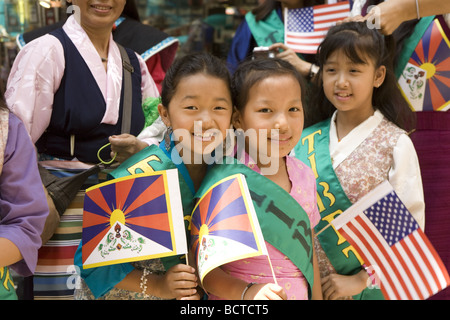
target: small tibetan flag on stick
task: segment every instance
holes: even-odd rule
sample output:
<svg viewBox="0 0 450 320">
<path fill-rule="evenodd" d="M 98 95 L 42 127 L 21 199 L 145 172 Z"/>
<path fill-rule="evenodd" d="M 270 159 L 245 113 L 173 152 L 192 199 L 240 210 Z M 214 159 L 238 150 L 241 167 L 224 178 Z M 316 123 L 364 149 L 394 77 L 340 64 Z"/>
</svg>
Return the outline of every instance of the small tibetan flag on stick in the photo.
<svg viewBox="0 0 450 320">
<path fill-rule="evenodd" d="M 82 241 L 82 260 L 84 268 L 89 268 L 126 262 L 138 261 L 187 253 L 187 246 L 177 169 L 132 175 L 111 180 L 87 189 L 84 202 Z"/>
<path fill-rule="evenodd" d="M 211 187 L 201 198 L 194 209 L 192 215 L 190 228 L 191 236 L 191 243 L 196 259 L 199 275 L 202 282 L 206 274 L 215 268 L 227 263 L 245 258 L 263 255 L 268 256 L 269 263 L 272 268 L 266 247 L 244 176 L 240 174 L 236 174 L 223 179 Z M 277 284 L 275 276 L 272 269 L 274 280 Z"/>
</svg>

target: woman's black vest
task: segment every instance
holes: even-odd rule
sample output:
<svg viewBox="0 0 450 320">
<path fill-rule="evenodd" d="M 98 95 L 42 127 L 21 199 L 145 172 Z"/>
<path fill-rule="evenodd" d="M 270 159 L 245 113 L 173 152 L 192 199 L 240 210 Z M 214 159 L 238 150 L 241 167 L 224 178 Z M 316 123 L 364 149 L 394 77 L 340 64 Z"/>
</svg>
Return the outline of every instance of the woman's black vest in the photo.
<svg viewBox="0 0 450 320">
<path fill-rule="evenodd" d="M 60 41 L 64 49 L 65 63 L 65 69 L 60 86 L 54 96 L 53 110 L 49 126 L 36 144 L 39 153 L 44 153 L 58 158 L 71 159 L 75 157 L 82 162 L 93 163 L 98 163 L 97 151 L 108 142 L 108 136 L 117 135 L 121 133 L 121 129 L 123 102 L 123 79 L 122 84 L 121 98 L 118 122 L 114 125 L 101 123 L 106 109 L 106 103 L 100 90 L 89 68 L 77 49 L 62 28 L 60 28 L 50 33 Z M 142 131 L 144 124 L 144 115 L 142 109 L 141 76 L 140 64 L 136 55 L 132 50 L 126 49 L 134 70 L 132 74 L 132 101 L 131 134 L 136 136 Z M 110 159 L 110 148 L 104 148 L 100 155 L 102 159 Z M 74 149 L 71 153 L 71 135 Z"/>
</svg>

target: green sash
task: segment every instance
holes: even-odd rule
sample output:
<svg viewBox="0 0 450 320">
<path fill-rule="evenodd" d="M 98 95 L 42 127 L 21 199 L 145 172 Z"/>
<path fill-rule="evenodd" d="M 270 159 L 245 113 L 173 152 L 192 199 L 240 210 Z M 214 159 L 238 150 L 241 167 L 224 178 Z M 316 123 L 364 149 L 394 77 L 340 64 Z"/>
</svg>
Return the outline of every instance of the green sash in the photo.
<svg viewBox="0 0 450 320">
<path fill-rule="evenodd" d="M 15 291 L 14 285 L 11 274 L 8 267 L 2 267 L 4 268 L 0 268 L 0 300 L 16 300 L 18 299 Z"/>
<path fill-rule="evenodd" d="M 151 145 L 143 150 L 124 161 L 118 168 L 109 174 L 110 178 L 114 179 L 134 174 L 158 171 L 173 169 L 179 169 L 164 151 L 159 147 L 155 145 Z M 178 173 L 180 185 L 181 198 L 183 209 L 183 213 L 185 217 L 185 228 L 188 229 L 189 218 L 194 206 L 194 201 L 193 194 L 188 185 L 180 170 L 178 170 Z M 180 263 L 180 259 L 185 259 L 184 255 L 180 256 L 176 256 L 160 258 L 166 270 L 176 264 Z"/>
<path fill-rule="evenodd" d="M 284 24 L 278 15 L 276 10 L 272 10 L 272 11 L 264 20 L 256 21 L 254 16 L 250 11 L 245 16 L 246 21 L 255 40 L 258 46 L 264 46 L 268 47 L 274 43 L 284 43 Z"/>
<path fill-rule="evenodd" d="M 305 277 L 309 285 L 309 297 L 311 297 L 311 289 L 313 285 L 313 261 L 311 232 L 309 218 L 306 213 L 296 200 L 280 187 L 268 179 L 239 162 L 236 159 L 226 158 L 223 165 L 217 164 L 209 171 L 195 197 L 199 198 L 213 185 L 224 178 L 239 173 L 245 176 L 262 231 L 265 240 L 283 253 L 298 267 Z"/>
<path fill-rule="evenodd" d="M 316 177 L 318 200 L 318 205 L 321 216 L 321 220 L 315 228 L 315 232 L 317 233 L 327 226 L 334 219 L 352 205 L 345 193 L 332 167 L 331 158 L 329 151 L 329 141 L 330 119 L 328 119 L 303 130 L 302 136 L 299 142 L 294 149 L 296 157 L 311 167 Z M 357 273 L 361 270 L 361 266 L 364 262 L 354 248 L 347 242 L 345 238 L 336 231 L 333 227 L 329 227 L 317 236 L 323 249 L 331 263 L 336 270 L 338 274 L 349 275 Z M 379 289 L 366 289 L 360 294 L 353 297 L 356 299 L 384 299 Z"/>
<path fill-rule="evenodd" d="M 425 17 L 420 19 L 420 20 L 416 25 L 412 34 L 404 42 L 403 48 L 401 53 L 398 59 L 398 63 L 395 67 L 395 74 L 398 80 L 401 75 L 407 63 L 411 57 L 417 45 L 422 38 L 425 32 L 429 26 L 434 20 L 435 16 Z"/>
</svg>

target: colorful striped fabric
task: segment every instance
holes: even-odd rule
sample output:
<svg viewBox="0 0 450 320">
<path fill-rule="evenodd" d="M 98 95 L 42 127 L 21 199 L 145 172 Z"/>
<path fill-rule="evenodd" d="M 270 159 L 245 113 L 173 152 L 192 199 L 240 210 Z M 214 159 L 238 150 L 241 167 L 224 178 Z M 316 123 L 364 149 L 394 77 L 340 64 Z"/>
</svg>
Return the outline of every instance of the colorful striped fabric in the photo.
<svg viewBox="0 0 450 320">
<path fill-rule="evenodd" d="M 76 281 L 79 277 L 79 273 L 74 265 L 74 256 L 81 240 L 82 231 L 83 209 L 85 190 L 90 187 L 107 180 L 107 176 L 113 169 L 109 168 L 103 170 L 97 174 L 91 176 L 87 179 L 74 199 L 61 217 L 59 225 L 51 239 L 39 249 L 37 265 L 33 277 L 33 290 L 34 300 L 73 300 Z M 53 174 L 58 177 L 65 177 L 79 173 L 81 169 L 62 169 L 72 167 L 66 163 L 71 163 L 71 161 L 62 160 L 45 154 L 39 154 L 39 162 Z M 67 162 L 56 169 L 55 161 Z M 29 288 L 24 289 L 28 292 L 32 290 Z"/>
<path fill-rule="evenodd" d="M 73 261 L 75 253 L 81 239 L 82 227 L 83 203 L 85 191 L 79 191 L 76 197 L 62 216 L 60 224 L 52 238 L 39 250 L 37 267 L 34 276 L 34 300 L 72 300 L 74 297 L 75 281 L 76 273 Z"/>
</svg>

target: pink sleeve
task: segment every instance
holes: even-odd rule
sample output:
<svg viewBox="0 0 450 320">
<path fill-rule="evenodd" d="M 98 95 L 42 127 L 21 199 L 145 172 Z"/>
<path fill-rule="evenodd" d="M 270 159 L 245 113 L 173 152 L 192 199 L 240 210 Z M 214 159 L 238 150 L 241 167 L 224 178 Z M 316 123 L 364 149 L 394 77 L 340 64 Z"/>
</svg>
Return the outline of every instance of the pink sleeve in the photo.
<svg viewBox="0 0 450 320">
<path fill-rule="evenodd" d="M 311 227 L 312 228 L 313 228 L 319 223 L 321 218 L 317 202 L 317 188 L 316 179 L 312 169 L 302 162 L 303 167 L 306 168 L 305 171 L 305 177 L 308 183 L 309 188 L 310 192 L 308 197 L 310 204 L 310 210 L 308 211 L 308 215 L 310 219 Z"/>
<path fill-rule="evenodd" d="M 48 126 L 51 117 L 54 94 L 59 86 L 64 72 L 64 58 L 63 49 L 59 41 L 54 37 L 50 35 L 46 35 L 27 44 L 19 53 L 15 59 L 7 84 L 7 89 L 5 96 L 8 107 L 21 119 L 32 139 L 33 143 L 37 141 Z"/>
<path fill-rule="evenodd" d="M 142 100 L 144 101 L 146 98 L 151 97 L 159 97 L 160 95 L 157 87 L 149 71 L 145 62 L 139 54 L 136 54 L 138 58 L 140 64 L 141 70 L 141 77 L 142 81 L 141 83 L 142 89 Z"/>
</svg>

